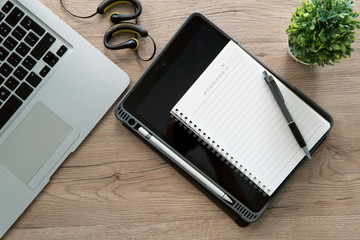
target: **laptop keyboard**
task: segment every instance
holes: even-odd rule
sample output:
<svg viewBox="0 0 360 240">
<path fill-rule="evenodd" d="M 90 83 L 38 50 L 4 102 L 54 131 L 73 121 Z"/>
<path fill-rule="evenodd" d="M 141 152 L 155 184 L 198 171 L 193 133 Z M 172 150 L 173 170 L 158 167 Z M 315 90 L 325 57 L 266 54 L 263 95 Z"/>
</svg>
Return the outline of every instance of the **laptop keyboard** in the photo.
<svg viewBox="0 0 360 240">
<path fill-rule="evenodd" d="M 29 100 L 31 95 L 58 62 L 60 58 L 64 55 L 68 48 L 64 45 L 60 43 L 55 44 L 57 39 L 43 27 L 23 11 L 11 1 L 7 1 L 1 8 L 0 13 L 0 130 L 22 105 L 27 100 Z"/>
</svg>

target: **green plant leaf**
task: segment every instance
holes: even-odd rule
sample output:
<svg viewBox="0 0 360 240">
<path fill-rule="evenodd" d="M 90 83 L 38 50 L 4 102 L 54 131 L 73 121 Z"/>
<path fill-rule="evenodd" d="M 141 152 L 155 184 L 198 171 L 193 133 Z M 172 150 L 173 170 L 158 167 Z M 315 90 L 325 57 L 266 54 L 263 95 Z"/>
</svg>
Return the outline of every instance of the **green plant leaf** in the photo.
<svg viewBox="0 0 360 240">
<path fill-rule="evenodd" d="M 322 42 L 325 42 L 326 40 L 325 28 L 324 30 L 323 28 L 319 34 L 319 36 Z"/>
<path fill-rule="evenodd" d="M 298 59 L 308 63 L 312 66 L 316 64 L 319 66 L 330 65 L 338 61 L 339 59 L 349 57 L 352 51 L 351 45 L 355 40 L 355 29 L 360 29 L 360 22 L 356 19 L 360 14 L 353 9 L 354 4 L 352 1 L 344 0 L 303 0 L 302 5 L 296 8 L 290 21 L 289 26 L 286 30 L 291 46 L 290 50 Z"/>
<path fill-rule="evenodd" d="M 345 45 L 341 45 L 340 48 L 340 49 L 344 54 L 346 51 L 346 46 Z"/>
<path fill-rule="evenodd" d="M 340 49 L 339 45 L 332 45 L 332 48 L 335 50 L 340 50 Z"/>
</svg>

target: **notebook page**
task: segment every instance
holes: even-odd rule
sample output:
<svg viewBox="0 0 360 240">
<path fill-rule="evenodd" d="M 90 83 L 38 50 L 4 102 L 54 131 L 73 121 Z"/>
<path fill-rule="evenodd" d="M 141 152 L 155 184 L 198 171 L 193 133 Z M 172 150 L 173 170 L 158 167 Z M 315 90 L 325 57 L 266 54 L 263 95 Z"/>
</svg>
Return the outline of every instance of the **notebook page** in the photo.
<svg viewBox="0 0 360 240">
<path fill-rule="evenodd" d="M 302 159 L 306 155 L 299 146 L 290 130 L 284 117 L 263 77 L 262 73 L 265 69 L 235 43 L 230 41 L 174 107 L 171 112 L 226 158 L 270 196 Z M 314 146 L 319 139 L 327 132 L 331 124 L 315 111 L 278 80 L 274 77 L 283 95 L 287 106 L 310 149 Z"/>
</svg>

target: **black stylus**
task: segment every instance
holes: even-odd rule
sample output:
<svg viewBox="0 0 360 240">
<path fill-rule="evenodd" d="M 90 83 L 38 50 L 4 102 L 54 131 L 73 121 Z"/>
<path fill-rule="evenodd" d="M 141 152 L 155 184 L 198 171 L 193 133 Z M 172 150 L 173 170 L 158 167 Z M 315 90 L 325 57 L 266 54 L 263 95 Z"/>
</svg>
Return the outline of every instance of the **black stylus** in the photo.
<svg viewBox="0 0 360 240">
<path fill-rule="evenodd" d="M 285 118 L 291 131 L 300 147 L 303 149 L 306 155 L 309 159 L 311 159 L 311 155 L 309 151 L 305 141 L 292 117 L 285 104 L 285 101 L 281 93 L 281 92 L 276 83 L 271 75 L 268 75 L 266 71 L 263 71 L 264 78 L 272 93 Z"/>
</svg>

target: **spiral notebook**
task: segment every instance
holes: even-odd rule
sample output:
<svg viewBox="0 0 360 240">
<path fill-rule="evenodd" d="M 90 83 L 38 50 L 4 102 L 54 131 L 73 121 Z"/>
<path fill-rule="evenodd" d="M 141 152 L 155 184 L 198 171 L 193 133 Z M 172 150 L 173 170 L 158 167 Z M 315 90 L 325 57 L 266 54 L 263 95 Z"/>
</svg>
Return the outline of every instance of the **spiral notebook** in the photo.
<svg viewBox="0 0 360 240">
<path fill-rule="evenodd" d="M 305 153 L 299 146 L 290 130 L 284 117 L 263 77 L 262 72 L 266 69 L 233 41 L 230 41 L 172 109 L 170 113 L 178 119 L 195 133 L 207 144 L 219 153 L 225 160 L 233 165 L 235 170 L 239 172 L 251 181 L 255 186 L 271 196 L 292 171 L 301 161 L 305 157 Z M 330 129 L 330 123 L 293 92 L 278 79 L 274 77 L 284 97 L 286 105 L 298 126 L 310 150 Z"/>
</svg>

